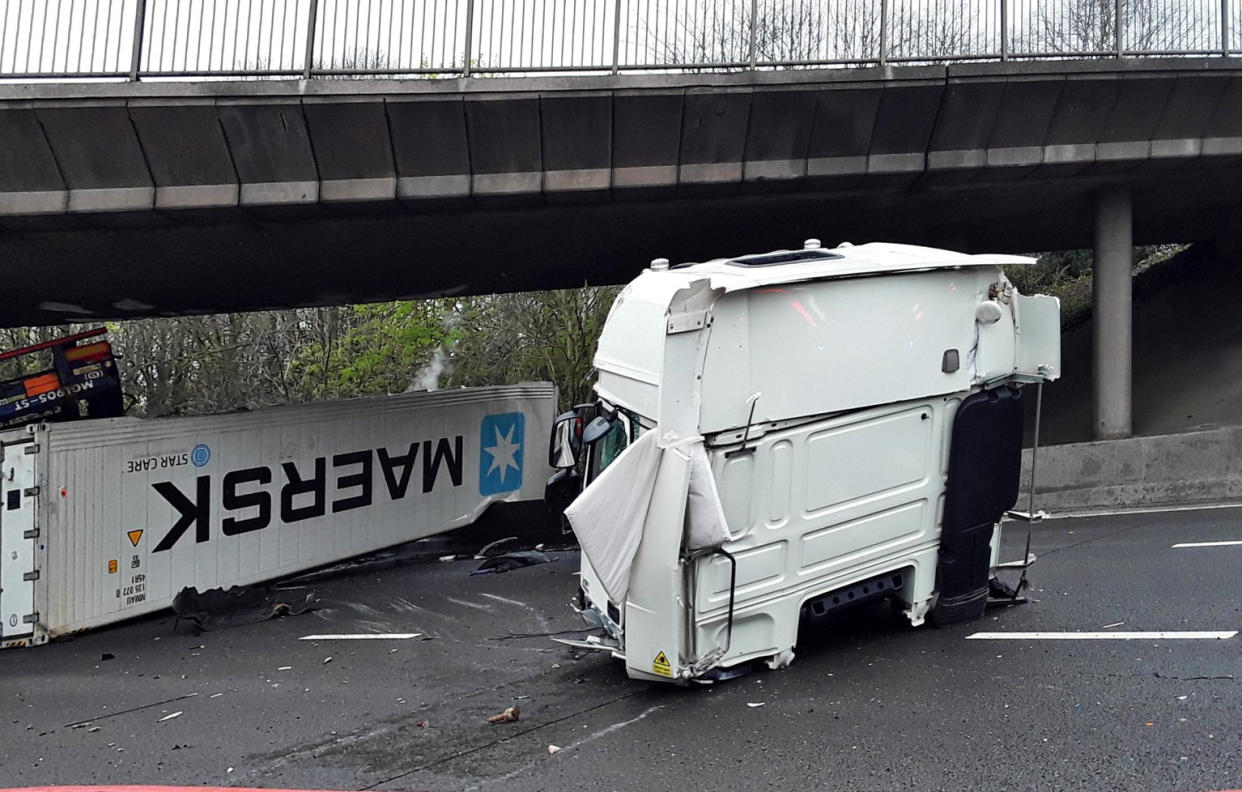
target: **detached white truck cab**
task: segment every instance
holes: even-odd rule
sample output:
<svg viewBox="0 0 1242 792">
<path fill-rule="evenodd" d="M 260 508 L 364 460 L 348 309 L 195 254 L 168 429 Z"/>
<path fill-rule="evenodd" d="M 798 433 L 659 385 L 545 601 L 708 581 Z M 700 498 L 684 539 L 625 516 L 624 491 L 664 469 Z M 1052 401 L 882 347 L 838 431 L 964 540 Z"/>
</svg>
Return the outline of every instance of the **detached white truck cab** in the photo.
<svg viewBox="0 0 1242 792">
<path fill-rule="evenodd" d="M 559 417 L 552 432 L 550 493 L 578 488 L 574 467 L 583 468 L 585 487 L 565 511 L 583 549 L 579 601 L 585 620 L 603 633 L 573 645 L 612 651 L 633 678 L 679 682 L 720 680 L 761 660 L 776 669 L 792 661 L 801 621 L 877 597 L 895 598 L 913 625 L 970 620 L 982 616 L 997 563 L 1001 517 L 1016 501 L 1023 434 L 1022 385 L 1056 379 L 1060 366 L 1059 305 L 1055 297 L 1018 295 L 1001 268 L 1028 265 L 1031 258 L 963 254 L 924 247 L 876 243 L 827 249 L 810 239 L 803 249 L 675 266 L 659 258 L 619 295 L 604 326 L 596 355 L 598 404 Z"/>
</svg>

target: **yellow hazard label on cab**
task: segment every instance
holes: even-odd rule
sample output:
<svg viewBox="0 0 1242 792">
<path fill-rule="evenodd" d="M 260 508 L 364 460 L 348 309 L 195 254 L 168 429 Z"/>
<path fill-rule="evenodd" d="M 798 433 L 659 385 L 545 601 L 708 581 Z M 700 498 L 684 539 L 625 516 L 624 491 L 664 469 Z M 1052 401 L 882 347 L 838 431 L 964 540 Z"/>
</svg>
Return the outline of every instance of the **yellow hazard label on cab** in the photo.
<svg viewBox="0 0 1242 792">
<path fill-rule="evenodd" d="M 664 652 L 661 650 L 653 660 L 653 672 L 659 675 L 670 677 L 672 676 L 671 666 Z"/>
</svg>

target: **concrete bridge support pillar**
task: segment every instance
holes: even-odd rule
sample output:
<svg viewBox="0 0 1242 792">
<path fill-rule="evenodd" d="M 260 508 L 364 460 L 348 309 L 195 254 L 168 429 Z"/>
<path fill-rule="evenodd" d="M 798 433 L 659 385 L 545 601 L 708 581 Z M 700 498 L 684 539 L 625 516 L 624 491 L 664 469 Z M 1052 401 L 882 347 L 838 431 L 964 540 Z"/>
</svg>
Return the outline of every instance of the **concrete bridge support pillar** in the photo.
<svg viewBox="0 0 1242 792">
<path fill-rule="evenodd" d="M 1093 341 L 1094 435 L 1096 439 L 1127 438 L 1131 433 L 1132 363 L 1132 268 L 1133 260 L 1131 195 L 1127 188 L 1106 188 L 1095 194 L 1094 273 L 1093 277 L 1094 333 Z"/>
</svg>

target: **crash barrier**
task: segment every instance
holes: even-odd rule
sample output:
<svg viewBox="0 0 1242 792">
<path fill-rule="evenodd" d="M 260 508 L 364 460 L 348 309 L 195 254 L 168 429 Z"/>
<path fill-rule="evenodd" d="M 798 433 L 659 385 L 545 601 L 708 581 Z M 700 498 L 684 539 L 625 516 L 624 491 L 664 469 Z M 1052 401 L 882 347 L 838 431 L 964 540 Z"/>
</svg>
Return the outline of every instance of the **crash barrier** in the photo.
<svg viewBox="0 0 1242 792">
<path fill-rule="evenodd" d="M 1038 449 L 1035 508 L 1049 513 L 1224 502 L 1242 498 L 1242 427 L 1231 426 L 1178 434 L 1067 444 Z M 1025 510 L 1029 495 L 1031 449 L 1023 451 L 1022 491 L 1017 502 Z"/>
</svg>

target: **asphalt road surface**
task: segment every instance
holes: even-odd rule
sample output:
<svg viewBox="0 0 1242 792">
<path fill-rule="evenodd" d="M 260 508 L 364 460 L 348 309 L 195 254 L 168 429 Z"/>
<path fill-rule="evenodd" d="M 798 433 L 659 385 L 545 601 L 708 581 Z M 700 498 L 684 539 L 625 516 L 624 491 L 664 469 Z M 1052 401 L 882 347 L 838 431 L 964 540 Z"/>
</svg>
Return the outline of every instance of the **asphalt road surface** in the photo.
<svg viewBox="0 0 1242 792">
<path fill-rule="evenodd" d="M 478 562 L 424 562 L 360 572 L 313 583 L 325 607 L 312 613 L 196 635 L 167 616 L 148 619 L 38 648 L 0 651 L 0 786 L 143 783 L 351 789 L 658 790 L 719 789 L 1074 789 L 1197 790 L 1242 787 L 1242 636 L 1220 640 L 966 640 L 978 631 L 1232 631 L 1242 626 L 1242 546 L 1172 549 L 1174 543 L 1242 540 L 1242 508 L 1050 520 L 1034 529 L 1034 603 L 989 613 L 981 622 L 942 629 L 909 627 L 883 607 L 866 607 L 801 640 L 794 665 L 713 686 L 686 688 L 628 681 L 618 661 L 553 644 L 543 634 L 582 627 L 567 605 L 575 587 L 576 553 L 557 553 L 555 562 L 498 575 L 468 576 Z M 309 633 L 422 633 L 403 640 L 298 640 Z M 1009 523 L 1005 557 L 1020 557 L 1026 526 Z M 516 704 L 521 720 L 492 725 L 487 718 Z"/>
</svg>

